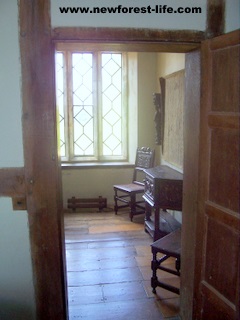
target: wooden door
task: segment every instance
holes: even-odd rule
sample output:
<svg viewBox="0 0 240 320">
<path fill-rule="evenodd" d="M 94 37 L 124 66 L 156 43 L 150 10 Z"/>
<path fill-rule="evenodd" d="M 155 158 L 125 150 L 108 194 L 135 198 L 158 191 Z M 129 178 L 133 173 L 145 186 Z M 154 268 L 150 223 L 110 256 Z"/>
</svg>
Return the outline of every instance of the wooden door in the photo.
<svg viewBox="0 0 240 320">
<path fill-rule="evenodd" d="M 239 232 L 240 228 L 239 205 L 239 44 L 240 30 L 203 42 L 202 47 L 202 96 L 200 116 L 199 185 L 196 248 L 194 307 L 194 319 L 215 320 L 239 319 Z"/>
</svg>

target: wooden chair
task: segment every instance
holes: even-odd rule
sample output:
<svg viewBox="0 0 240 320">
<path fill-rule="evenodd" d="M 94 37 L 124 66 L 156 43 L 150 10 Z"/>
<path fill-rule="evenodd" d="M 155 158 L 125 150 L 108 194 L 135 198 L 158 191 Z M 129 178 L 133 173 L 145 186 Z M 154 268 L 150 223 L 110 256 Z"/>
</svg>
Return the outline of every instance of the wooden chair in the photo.
<svg viewBox="0 0 240 320">
<path fill-rule="evenodd" d="M 144 193 L 144 181 L 145 175 L 144 170 L 153 167 L 154 161 L 155 152 L 149 148 L 143 147 L 137 149 L 136 156 L 135 165 L 132 182 L 128 184 L 116 185 L 113 186 L 115 194 L 114 195 L 114 201 L 115 205 L 114 206 L 115 214 L 117 214 L 119 209 L 130 207 L 130 211 L 129 216 L 132 222 L 133 217 L 138 214 L 145 213 L 145 202 L 141 197 L 141 200 L 137 199 L 137 195 L 140 195 Z"/>
<path fill-rule="evenodd" d="M 156 287 L 161 287 L 165 289 L 178 294 L 180 293 L 180 289 L 176 287 L 165 282 L 157 277 L 157 270 L 159 269 L 177 276 L 180 276 L 181 250 L 181 228 L 174 231 L 156 241 L 151 245 L 153 257 L 151 266 L 152 272 L 151 285 L 153 289 L 153 293 L 156 293 Z M 175 270 L 166 266 L 161 264 L 171 257 L 175 257 L 175 266 L 176 270 Z M 158 253 L 162 254 L 160 258 L 158 258 Z"/>
</svg>

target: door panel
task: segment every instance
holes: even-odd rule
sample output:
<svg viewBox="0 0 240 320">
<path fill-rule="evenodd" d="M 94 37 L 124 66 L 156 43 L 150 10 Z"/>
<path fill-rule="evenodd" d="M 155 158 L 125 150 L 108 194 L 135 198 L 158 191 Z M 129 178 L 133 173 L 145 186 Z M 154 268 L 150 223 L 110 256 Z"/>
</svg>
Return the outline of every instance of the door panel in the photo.
<svg viewBox="0 0 240 320">
<path fill-rule="evenodd" d="M 220 205 L 224 208 L 227 208 L 234 211 L 234 212 L 238 212 L 238 205 L 239 207 L 238 198 L 236 192 L 238 188 L 239 180 L 239 162 L 237 161 L 239 153 L 239 131 L 235 129 L 229 128 L 221 128 L 219 124 L 219 128 L 214 128 L 210 126 L 211 129 L 210 146 L 211 144 L 210 155 L 209 198 L 209 200 L 216 204 Z M 229 188 L 226 186 L 232 186 Z"/>
<path fill-rule="evenodd" d="M 239 47 L 235 46 L 225 48 L 212 51 L 212 98 L 214 102 L 211 106 L 213 111 L 228 112 L 237 112 L 239 108 L 239 88 L 237 87 L 238 83 L 237 81 L 235 82 L 232 81 L 233 78 L 237 79 L 239 76 L 239 70 L 235 64 L 237 58 L 239 54 Z M 225 89 L 220 91 L 219 88 Z"/>
<path fill-rule="evenodd" d="M 240 35 L 238 30 L 229 34 L 202 42 L 202 96 L 200 116 L 200 140 L 198 214 L 197 225 L 195 278 L 194 309 L 194 319 L 212 320 L 217 319 L 238 319 L 239 313 L 239 232 L 240 228 L 239 205 L 239 43 Z"/>
</svg>

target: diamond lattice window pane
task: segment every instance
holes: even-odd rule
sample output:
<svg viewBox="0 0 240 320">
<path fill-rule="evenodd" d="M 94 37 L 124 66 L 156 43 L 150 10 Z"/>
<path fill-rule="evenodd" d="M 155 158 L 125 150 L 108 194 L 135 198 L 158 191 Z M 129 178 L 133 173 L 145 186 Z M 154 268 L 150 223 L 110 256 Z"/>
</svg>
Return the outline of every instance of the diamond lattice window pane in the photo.
<svg viewBox="0 0 240 320">
<path fill-rule="evenodd" d="M 111 110 L 112 106 L 112 102 L 104 95 L 102 95 L 102 115 L 103 117 Z"/>
<path fill-rule="evenodd" d="M 120 69 L 119 72 L 115 73 L 112 77 L 112 82 L 115 87 L 118 88 L 119 91 L 121 91 L 121 80 L 122 76 L 121 71 Z"/>
<path fill-rule="evenodd" d="M 105 141 L 110 135 L 111 137 L 112 131 L 112 126 L 107 122 L 103 120 L 103 141 Z"/>
<path fill-rule="evenodd" d="M 102 57 L 102 65 L 105 71 L 112 75 L 118 71 L 121 67 L 121 59 L 119 59 L 119 55 L 121 58 L 121 54 L 104 54 L 104 57 Z"/>
<path fill-rule="evenodd" d="M 89 145 L 89 147 L 88 148 L 84 150 L 81 148 L 76 144 L 74 146 L 74 154 L 77 156 L 89 156 L 93 155 L 93 144 Z"/>
<path fill-rule="evenodd" d="M 122 54 L 120 53 L 118 54 L 112 54 L 112 58 L 115 62 L 115 63 L 119 65 L 120 68 L 122 68 Z"/>
<path fill-rule="evenodd" d="M 74 142 L 74 154 L 77 155 L 92 155 L 93 153 L 93 143 L 84 133 L 78 140 Z"/>
<path fill-rule="evenodd" d="M 93 143 L 93 123 L 92 121 L 87 124 L 84 126 L 80 125 L 79 122 L 75 121 L 74 122 L 74 139 L 75 141 L 79 141 L 79 138 L 84 143 L 86 138 L 91 143 Z M 82 146 L 82 149 L 85 150 L 86 148 L 86 146 Z M 84 139 L 82 138 L 83 136 L 84 134 Z M 86 144 L 89 145 L 89 143 Z"/>
<path fill-rule="evenodd" d="M 74 155 L 93 155 L 94 128 L 93 107 L 93 58 L 91 53 L 73 53 L 72 56 L 72 69 L 73 91 L 73 107 L 74 129 Z"/>
<path fill-rule="evenodd" d="M 122 103 L 122 97 L 120 94 L 117 98 L 112 101 L 112 107 L 115 113 L 116 112 L 121 118 L 122 112 L 122 107 L 121 109 Z"/>
<path fill-rule="evenodd" d="M 104 147 L 109 150 L 107 155 L 112 155 L 113 152 L 119 145 L 121 143 L 115 136 L 111 135 L 105 142 L 104 140 Z M 111 149 L 111 154 L 110 152 Z"/>
<path fill-rule="evenodd" d="M 82 85 L 76 89 L 73 94 L 73 104 L 76 105 L 87 105 L 92 104 L 92 91 L 88 89 L 85 85 Z"/>
<path fill-rule="evenodd" d="M 82 135 L 84 131 L 84 127 L 80 124 L 79 123 L 78 121 L 74 120 L 74 139 L 75 141 Z"/>
<path fill-rule="evenodd" d="M 102 70 L 102 90 L 103 92 L 110 86 L 112 82 L 112 78 L 110 74 L 108 73 L 103 69 Z"/>
<path fill-rule="evenodd" d="M 76 53 L 72 55 L 72 68 L 73 90 L 73 104 L 76 105 L 91 105 L 92 103 L 92 95 L 93 89 L 92 85 L 93 81 L 92 75 L 93 73 L 92 58 L 92 54 L 86 53 Z"/>
<path fill-rule="evenodd" d="M 112 109 L 104 118 L 105 122 L 106 121 L 113 126 L 114 126 L 116 122 L 120 120 L 119 114 L 118 116 Z"/>
<path fill-rule="evenodd" d="M 64 97 L 65 93 L 64 88 L 64 67 L 63 54 L 59 52 L 55 54 L 55 65 L 56 85 L 56 101 L 58 114 L 60 142 L 60 152 L 61 156 L 65 156 L 66 154 L 65 123 L 64 102 Z"/>
<path fill-rule="evenodd" d="M 75 107 L 74 110 L 74 119 L 79 122 L 82 126 L 84 126 L 89 122 L 93 120 L 92 109 L 93 108 L 86 108 L 88 107 L 82 108 L 78 111 L 79 108 Z"/>
<path fill-rule="evenodd" d="M 90 140 L 91 138 L 92 143 L 94 139 L 94 130 L 93 121 L 89 121 L 84 127 L 84 131 L 85 135 L 87 135 Z"/>
<path fill-rule="evenodd" d="M 113 151 L 112 155 L 117 156 L 123 155 L 122 154 L 122 144 L 119 144 Z"/>
<path fill-rule="evenodd" d="M 102 112 L 103 120 L 103 132 L 102 130 L 103 138 L 103 155 L 120 155 L 122 148 L 122 132 L 121 128 L 122 120 L 121 116 L 122 114 L 122 60 L 121 54 L 102 54 L 102 102 L 103 114 Z"/>
<path fill-rule="evenodd" d="M 115 86 L 111 85 L 104 91 L 104 95 L 105 95 L 112 101 L 117 98 L 117 96 L 121 93 Z"/>
<path fill-rule="evenodd" d="M 121 121 L 118 121 L 113 127 L 113 134 L 117 137 L 118 137 L 119 140 L 121 140 L 122 132 Z"/>
<path fill-rule="evenodd" d="M 87 73 L 92 67 L 92 54 L 90 53 L 73 53 L 72 56 L 72 67 L 81 75 L 83 75 Z"/>
</svg>

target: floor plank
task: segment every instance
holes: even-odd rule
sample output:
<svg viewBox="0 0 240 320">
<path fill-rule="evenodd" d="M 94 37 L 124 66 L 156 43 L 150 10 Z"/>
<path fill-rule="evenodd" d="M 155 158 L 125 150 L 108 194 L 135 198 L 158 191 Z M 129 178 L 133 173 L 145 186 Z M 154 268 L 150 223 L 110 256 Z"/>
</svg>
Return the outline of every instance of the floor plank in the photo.
<svg viewBox="0 0 240 320">
<path fill-rule="evenodd" d="M 107 270 L 99 270 L 76 272 L 69 272 L 67 273 L 68 281 L 68 285 L 71 286 L 75 286 L 94 285 L 114 283 L 118 284 L 119 282 L 136 281 L 141 281 L 142 279 L 142 275 L 138 267 L 121 269 L 111 269 L 109 265 Z"/>
<path fill-rule="evenodd" d="M 92 304 L 90 308 L 89 305 L 83 305 L 71 308 L 70 313 L 70 319 L 80 319 L 109 320 L 121 320 L 125 319 L 132 320 L 144 320 L 148 319 L 155 320 L 160 320 L 165 318 L 159 313 L 158 308 L 154 300 L 148 300 L 144 299 L 142 300 L 137 300 L 123 301 L 103 303 Z"/>
</svg>

